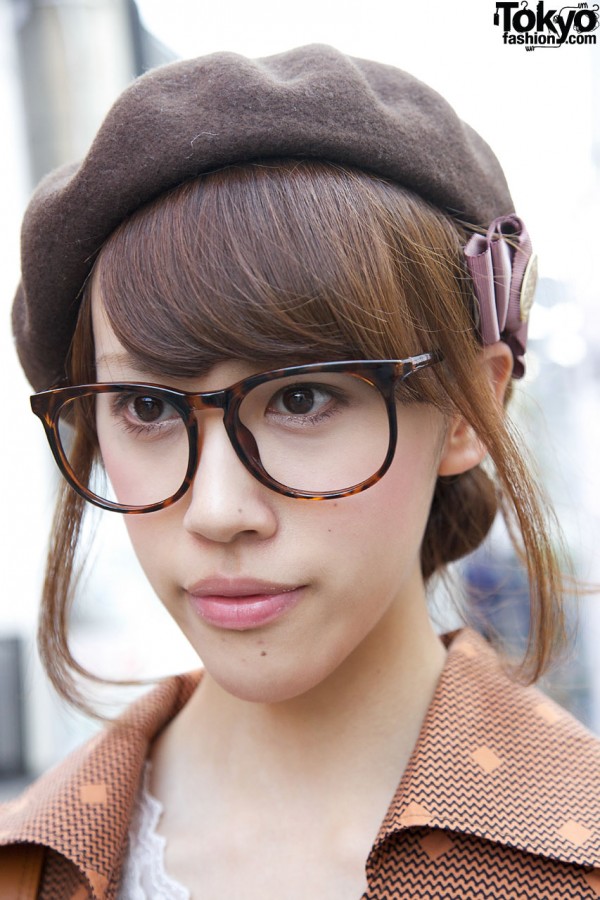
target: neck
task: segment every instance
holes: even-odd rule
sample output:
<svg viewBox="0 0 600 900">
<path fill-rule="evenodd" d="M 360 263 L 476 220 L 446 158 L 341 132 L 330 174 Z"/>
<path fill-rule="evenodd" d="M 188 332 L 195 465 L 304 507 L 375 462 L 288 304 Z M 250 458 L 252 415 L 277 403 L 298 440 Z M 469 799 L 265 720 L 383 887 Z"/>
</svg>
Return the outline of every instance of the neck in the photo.
<svg viewBox="0 0 600 900">
<path fill-rule="evenodd" d="M 378 778 L 388 792 L 393 790 L 408 761 L 444 664 L 445 650 L 430 625 L 423 596 L 410 610 L 399 604 L 392 607 L 365 641 L 337 670 L 307 693 L 278 703 L 251 702 L 230 695 L 205 672 L 201 686 L 155 747 L 155 760 L 158 767 L 165 756 L 178 761 L 176 768 L 193 779 L 202 772 L 219 775 L 235 790 L 262 790 L 264 785 L 257 784 L 256 772 L 266 772 L 271 791 L 294 783 L 299 793 L 309 784 L 331 793 L 350 779 L 372 792 Z"/>
</svg>

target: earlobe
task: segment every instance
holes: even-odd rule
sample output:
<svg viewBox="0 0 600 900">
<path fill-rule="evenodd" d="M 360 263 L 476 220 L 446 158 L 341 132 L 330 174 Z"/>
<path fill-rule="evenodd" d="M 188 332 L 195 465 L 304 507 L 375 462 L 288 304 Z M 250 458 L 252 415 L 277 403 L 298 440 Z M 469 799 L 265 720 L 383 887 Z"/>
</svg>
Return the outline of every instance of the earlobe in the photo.
<svg viewBox="0 0 600 900">
<path fill-rule="evenodd" d="M 487 454 L 486 445 L 462 415 L 456 415 L 449 422 L 438 467 L 438 475 L 459 475 L 480 464 Z M 491 400 L 502 407 L 507 388 L 512 372 L 513 361 L 510 349 L 502 341 L 482 349 L 480 356 L 480 368 L 477 376 L 487 379 L 491 390 Z"/>
</svg>

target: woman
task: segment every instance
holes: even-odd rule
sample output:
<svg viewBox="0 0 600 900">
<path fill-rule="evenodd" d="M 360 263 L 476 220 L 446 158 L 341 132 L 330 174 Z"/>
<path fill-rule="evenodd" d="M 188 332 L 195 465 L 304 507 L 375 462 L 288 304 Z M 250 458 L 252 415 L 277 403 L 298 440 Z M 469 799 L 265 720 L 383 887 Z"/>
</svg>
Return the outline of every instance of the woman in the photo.
<svg viewBox="0 0 600 900">
<path fill-rule="evenodd" d="M 427 614 L 427 584 L 450 563 L 479 546 L 500 507 L 525 554 L 531 587 L 532 627 L 521 674 L 533 680 L 546 668 L 562 637 L 560 578 L 540 497 L 504 412 L 511 376 L 521 376 L 534 269 L 530 241 L 491 149 L 432 90 L 397 69 L 343 56 L 329 47 L 306 47 L 258 62 L 223 53 L 158 69 L 139 80 L 116 102 L 82 165 L 50 176 L 32 200 L 24 225 L 23 279 L 14 306 L 14 326 L 21 360 L 37 393 L 32 400 L 65 477 L 53 533 L 40 625 L 41 653 L 55 686 L 71 701 L 84 707 L 66 634 L 78 535 L 86 502 L 124 514 L 133 547 L 158 596 L 203 660 L 204 672 L 166 681 L 1 814 L 2 865 L 25 872 L 39 897 L 347 898 L 356 897 L 591 897 L 600 895 L 599 756 L 596 741 L 551 702 L 512 679 L 490 646 L 469 630 L 438 638 Z"/>
</svg>

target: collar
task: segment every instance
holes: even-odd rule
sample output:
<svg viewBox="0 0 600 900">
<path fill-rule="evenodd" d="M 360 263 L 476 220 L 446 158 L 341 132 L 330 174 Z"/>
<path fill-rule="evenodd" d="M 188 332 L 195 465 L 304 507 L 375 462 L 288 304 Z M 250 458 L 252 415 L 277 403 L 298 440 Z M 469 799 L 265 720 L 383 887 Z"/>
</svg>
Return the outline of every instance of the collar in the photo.
<svg viewBox="0 0 600 900">
<path fill-rule="evenodd" d="M 121 717 L 37 780 L 18 798 L 0 807 L 0 846 L 17 842 L 37 843 L 54 850 L 76 867 L 89 883 L 94 898 L 114 897 L 118 886 L 134 802 L 151 742 L 186 703 L 200 680 L 200 672 L 172 677 L 131 705 Z"/>
<path fill-rule="evenodd" d="M 460 832 L 546 857 L 589 866 L 600 867 L 600 792 L 592 786 L 600 784 L 600 743 L 562 709 L 533 688 L 523 688 L 509 678 L 496 654 L 479 635 L 467 629 L 447 637 L 448 657 L 413 754 L 383 822 L 371 856 L 407 828 L 422 827 Z M 150 743 L 184 705 L 200 681 L 199 673 L 170 678 L 134 704 L 116 722 L 34 783 L 22 796 L 0 808 L 0 846 L 17 842 L 32 842 L 51 847 L 75 865 L 85 876 L 98 899 L 111 895 L 119 878 L 132 808 Z"/>
<path fill-rule="evenodd" d="M 403 829 L 418 826 L 464 833 L 559 861 L 597 867 L 600 863 L 600 743 L 578 721 L 534 687 L 524 687 L 510 678 L 502 661 L 482 637 L 468 628 L 446 638 L 449 648 L 447 661 L 412 755 L 376 840 L 374 851 Z"/>
</svg>

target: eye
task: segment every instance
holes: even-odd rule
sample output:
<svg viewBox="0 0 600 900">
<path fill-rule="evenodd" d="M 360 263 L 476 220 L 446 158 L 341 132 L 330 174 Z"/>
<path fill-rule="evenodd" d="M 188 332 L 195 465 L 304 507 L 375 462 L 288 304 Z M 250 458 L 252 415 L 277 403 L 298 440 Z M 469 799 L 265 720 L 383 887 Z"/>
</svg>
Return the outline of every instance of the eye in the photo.
<svg viewBox="0 0 600 900">
<path fill-rule="evenodd" d="M 160 420 L 165 410 L 166 404 L 161 400 L 155 397 L 149 396 L 138 396 L 130 403 L 130 407 L 136 418 L 145 423 L 154 423 Z"/>
<path fill-rule="evenodd" d="M 328 398 L 322 390 L 317 390 L 311 386 L 293 386 L 284 390 L 280 394 L 279 403 L 285 412 L 296 415 L 301 414 L 307 414 L 314 411 L 319 402 L 324 403 Z"/>
<path fill-rule="evenodd" d="M 155 395 L 149 394 L 136 394 L 131 392 L 115 393 L 110 396 L 110 416 L 114 424 L 134 433 L 149 435 L 156 435 L 173 426 L 181 423 L 181 417 L 175 407 L 167 401 Z"/>
<path fill-rule="evenodd" d="M 323 385 L 311 384 L 293 384 L 279 390 L 269 402 L 267 412 L 287 416 L 301 416 L 313 417 L 321 415 L 331 410 L 335 400 L 334 392 Z"/>
</svg>

